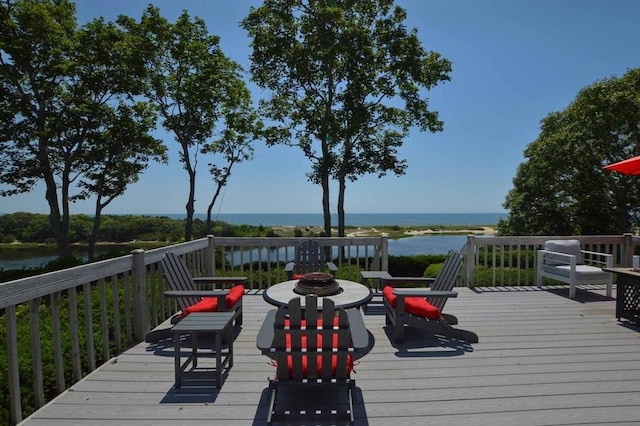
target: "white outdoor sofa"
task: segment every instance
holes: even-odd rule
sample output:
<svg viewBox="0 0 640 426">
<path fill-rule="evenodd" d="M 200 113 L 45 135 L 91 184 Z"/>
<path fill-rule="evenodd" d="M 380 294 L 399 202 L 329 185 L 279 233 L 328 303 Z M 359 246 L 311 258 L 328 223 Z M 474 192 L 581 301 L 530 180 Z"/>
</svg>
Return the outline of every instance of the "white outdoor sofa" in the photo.
<svg viewBox="0 0 640 426">
<path fill-rule="evenodd" d="M 612 290 L 613 274 L 603 271 L 604 267 L 613 268 L 613 256 L 610 254 L 581 250 L 579 240 L 550 240 L 545 242 L 545 248 L 537 251 L 537 286 L 542 287 L 544 277 L 569 284 L 569 297 L 573 299 L 576 295 L 576 286 L 587 284 L 607 284 L 607 297 L 612 297 Z"/>
</svg>

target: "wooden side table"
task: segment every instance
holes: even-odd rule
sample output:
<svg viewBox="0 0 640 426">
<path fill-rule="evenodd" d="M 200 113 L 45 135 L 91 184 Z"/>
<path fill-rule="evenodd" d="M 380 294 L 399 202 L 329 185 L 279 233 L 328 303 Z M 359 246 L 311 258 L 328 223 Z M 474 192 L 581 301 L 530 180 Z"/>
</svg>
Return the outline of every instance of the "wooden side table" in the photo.
<svg viewBox="0 0 640 426">
<path fill-rule="evenodd" d="M 382 291 L 382 284 L 383 280 L 388 279 L 393 277 L 387 271 L 383 271 L 375 270 L 373 271 L 361 271 L 361 281 L 363 285 L 368 285 L 367 280 L 372 280 L 374 284 L 373 291 L 373 297 L 378 297 L 381 299 L 378 301 L 373 301 L 373 298 L 368 304 L 363 307 L 366 312 L 369 303 L 376 303 L 383 304 L 381 289 Z"/>
<path fill-rule="evenodd" d="M 180 389 L 182 385 L 182 379 L 195 372 L 198 367 L 198 357 L 215 356 L 215 376 L 217 389 L 222 386 L 222 372 L 226 365 L 229 370 L 233 365 L 233 330 L 232 323 L 234 312 L 209 312 L 203 313 L 197 312 L 187 315 L 171 328 L 174 342 L 175 376 L 175 388 Z M 198 350 L 198 337 L 199 333 L 212 333 L 214 337 L 214 346 L 211 353 L 207 354 Z M 181 335 L 191 335 L 191 353 L 183 363 L 181 360 Z M 223 352 L 222 339 L 223 332 L 226 334 L 227 348 Z"/>
</svg>

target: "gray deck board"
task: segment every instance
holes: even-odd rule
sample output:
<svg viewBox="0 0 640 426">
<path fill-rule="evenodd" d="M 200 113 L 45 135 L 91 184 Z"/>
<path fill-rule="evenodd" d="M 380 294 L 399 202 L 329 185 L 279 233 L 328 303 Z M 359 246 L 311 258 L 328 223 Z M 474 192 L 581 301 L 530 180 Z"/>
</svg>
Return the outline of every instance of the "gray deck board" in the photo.
<svg viewBox="0 0 640 426">
<path fill-rule="evenodd" d="M 356 425 L 422 425 L 426 423 L 442 425 L 637 425 L 640 421 L 640 328 L 614 319 L 615 301 L 604 296 L 604 288 L 589 292 L 579 291 L 577 300 L 568 299 L 567 288 L 553 287 L 540 290 L 533 288 L 459 289 L 459 298 L 448 301 L 445 311 L 459 316 L 459 327 L 477 332 L 481 343 L 467 344 L 429 336 L 419 330 L 407 330 L 405 344 L 394 346 L 386 335 L 381 308 L 373 306 L 364 318 L 374 341 L 373 348 L 356 364 Z M 234 344 L 234 365 L 219 391 L 212 387 L 176 391 L 173 387 L 173 350 L 170 340 L 136 345 L 104 365 L 23 422 L 24 426 L 155 425 L 259 425 L 265 423 L 267 402 L 267 378 L 273 376 L 274 369 L 255 347 L 255 339 L 265 314 L 271 307 L 258 295 L 245 296 L 243 327 Z M 323 394 L 311 391 L 307 397 L 323 405 Z"/>
</svg>

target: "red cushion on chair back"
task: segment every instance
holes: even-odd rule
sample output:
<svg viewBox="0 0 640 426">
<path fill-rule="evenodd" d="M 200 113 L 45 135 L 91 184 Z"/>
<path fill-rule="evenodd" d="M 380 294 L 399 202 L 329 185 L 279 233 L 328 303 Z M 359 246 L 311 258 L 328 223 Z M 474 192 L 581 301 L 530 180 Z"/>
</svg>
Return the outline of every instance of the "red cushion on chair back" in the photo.
<svg viewBox="0 0 640 426">
<path fill-rule="evenodd" d="M 205 297 L 197 303 L 186 308 L 181 316 L 185 316 L 191 313 L 198 312 L 218 312 L 218 298 L 214 297 Z M 244 285 L 240 284 L 234 286 L 225 297 L 225 301 L 226 309 L 229 309 L 241 299 L 244 294 Z"/>
<path fill-rule="evenodd" d="M 242 284 L 238 284 L 231 289 L 225 298 L 226 308 L 229 309 L 239 301 L 243 297 L 245 288 Z"/>
<path fill-rule="evenodd" d="M 423 297 L 405 297 L 405 311 L 411 314 L 422 317 L 436 320 L 441 318 L 441 313 L 439 309 L 431 304 Z M 393 292 L 394 288 L 391 286 L 385 286 L 383 289 L 383 296 L 394 309 L 397 303 L 397 296 Z"/>
<path fill-rule="evenodd" d="M 303 376 L 307 377 L 308 371 L 308 356 L 303 356 L 302 358 Z M 353 356 L 349 355 L 347 357 L 347 375 L 352 372 L 354 364 Z M 287 361 L 289 374 L 289 378 L 293 378 L 293 360 L 292 356 L 287 356 Z M 322 376 L 322 355 L 317 355 L 317 370 L 318 376 Z M 335 376 L 337 368 L 337 355 L 332 355 L 332 375 Z M 291 349 L 292 346 L 290 333 L 285 336 L 285 344 L 287 349 Z M 301 337 L 301 347 L 305 349 L 307 348 L 307 336 L 303 334 Z M 322 348 L 323 341 L 322 335 L 317 335 L 316 348 Z M 335 349 L 338 345 L 338 335 L 336 332 L 333 336 L 332 347 Z M 339 326 L 339 318 L 334 318 L 334 327 Z M 319 318 L 317 324 L 318 328 L 322 328 L 322 320 Z M 285 318 L 285 327 L 290 326 L 290 320 Z M 306 320 L 301 320 L 301 327 L 306 327 Z"/>
</svg>

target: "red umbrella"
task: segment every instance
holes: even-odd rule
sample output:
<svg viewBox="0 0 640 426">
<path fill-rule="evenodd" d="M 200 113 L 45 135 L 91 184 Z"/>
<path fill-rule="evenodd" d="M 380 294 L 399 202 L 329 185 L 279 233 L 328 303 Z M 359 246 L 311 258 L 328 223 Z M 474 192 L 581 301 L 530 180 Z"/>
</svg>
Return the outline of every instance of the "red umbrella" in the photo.
<svg viewBox="0 0 640 426">
<path fill-rule="evenodd" d="M 603 167 L 604 170 L 611 170 L 620 172 L 624 174 L 631 175 L 640 175 L 640 155 L 632 158 L 615 163 Z"/>
</svg>

